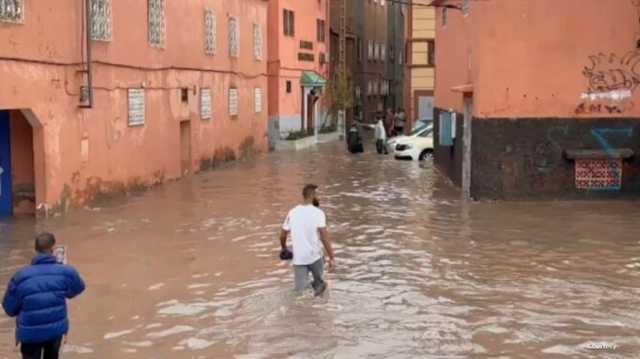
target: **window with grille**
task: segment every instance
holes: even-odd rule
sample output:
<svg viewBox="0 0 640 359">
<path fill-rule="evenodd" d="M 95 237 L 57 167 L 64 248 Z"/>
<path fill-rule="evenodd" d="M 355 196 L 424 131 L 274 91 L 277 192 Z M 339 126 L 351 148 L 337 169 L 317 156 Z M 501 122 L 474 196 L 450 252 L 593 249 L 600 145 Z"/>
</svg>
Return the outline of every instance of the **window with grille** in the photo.
<svg viewBox="0 0 640 359">
<path fill-rule="evenodd" d="M 229 53 L 231 57 L 239 57 L 240 49 L 239 51 L 240 43 L 240 32 L 238 18 L 236 17 L 229 17 Z"/>
<path fill-rule="evenodd" d="M 203 120 L 212 119 L 212 103 L 211 88 L 202 88 L 201 91 L 200 105 L 201 119 Z"/>
<path fill-rule="evenodd" d="M 462 5 L 462 11 L 464 16 L 468 16 L 470 13 L 471 5 L 471 1 L 469 0 L 463 0 Z"/>
<path fill-rule="evenodd" d="M 145 89 L 128 89 L 128 122 L 129 126 L 141 126 L 145 124 Z"/>
<path fill-rule="evenodd" d="M 373 51 L 374 53 L 373 46 L 373 42 L 370 40 L 369 39 L 368 46 L 368 60 L 372 60 L 373 58 Z"/>
<path fill-rule="evenodd" d="M 427 43 L 427 64 L 430 66 L 435 66 L 435 61 L 436 63 L 435 56 L 435 41 L 433 40 L 428 40 Z"/>
<path fill-rule="evenodd" d="M 318 19 L 317 22 L 317 41 L 320 42 L 325 42 L 326 31 L 325 30 L 325 21 L 320 19 Z"/>
<path fill-rule="evenodd" d="M 217 36 L 216 32 L 217 24 L 217 20 L 216 15 L 214 11 L 209 9 L 205 11 L 204 19 L 205 35 L 205 53 L 209 55 L 214 55 L 216 52 L 216 44 Z"/>
<path fill-rule="evenodd" d="M 447 9 L 446 7 L 442 9 L 442 27 L 446 27 L 448 22 L 448 7 Z"/>
<path fill-rule="evenodd" d="M 290 10 L 284 9 L 283 12 L 283 21 L 284 35 L 287 36 L 294 36 L 295 34 L 295 16 L 294 12 Z"/>
<path fill-rule="evenodd" d="M 453 146 L 453 141 L 455 137 L 454 133 L 454 126 L 455 116 L 452 116 L 452 112 L 441 112 L 439 115 L 439 146 Z"/>
<path fill-rule="evenodd" d="M 165 44 L 166 30 L 166 25 L 165 18 L 166 20 L 165 7 L 165 0 L 148 0 L 148 11 L 149 41 L 152 46 L 157 47 L 164 48 Z"/>
<path fill-rule="evenodd" d="M 260 88 L 255 88 L 254 91 L 254 102 L 255 112 L 258 113 L 262 112 L 262 89 Z"/>
<path fill-rule="evenodd" d="M 382 45 L 381 46 L 381 59 L 382 61 L 386 61 L 386 46 Z"/>
<path fill-rule="evenodd" d="M 257 24 L 253 24 L 254 36 L 254 55 L 255 59 L 259 61 L 263 59 L 263 39 L 261 27 Z"/>
<path fill-rule="evenodd" d="M 24 21 L 24 0 L 0 0 L 0 22 L 4 22 L 21 23 Z"/>
<path fill-rule="evenodd" d="M 229 115 L 232 116 L 237 116 L 238 114 L 238 106 L 239 96 L 238 89 L 236 88 L 231 88 L 230 87 L 228 96 L 229 102 Z"/>
<path fill-rule="evenodd" d="M 92 40 L 101 41 L 110 41 L 112 36 L 111 7 L 111 0 L 91 0 L 90 7 L 91 5 L 91 36 Z M 1 4 L 2 0 L 0 0 Z"/>
</svg>

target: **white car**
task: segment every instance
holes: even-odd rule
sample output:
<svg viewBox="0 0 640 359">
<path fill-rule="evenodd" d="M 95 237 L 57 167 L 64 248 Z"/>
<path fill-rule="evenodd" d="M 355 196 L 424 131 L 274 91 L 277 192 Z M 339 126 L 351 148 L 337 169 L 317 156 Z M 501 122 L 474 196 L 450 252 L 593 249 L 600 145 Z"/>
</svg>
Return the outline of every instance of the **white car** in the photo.
<svg viewBox="0 0 640 359">
<path fill-rule="evenodd" d="M 430 124 L 418 125 L 410 134 L 396 137 L 389 140 L 387 144 L 391 154 L 392 152 L 397 159 L 408 159 L 422 161 L 432 156 L 434 147 L 433 140 L 433 123 L 428 123 Z"/>
</svg>

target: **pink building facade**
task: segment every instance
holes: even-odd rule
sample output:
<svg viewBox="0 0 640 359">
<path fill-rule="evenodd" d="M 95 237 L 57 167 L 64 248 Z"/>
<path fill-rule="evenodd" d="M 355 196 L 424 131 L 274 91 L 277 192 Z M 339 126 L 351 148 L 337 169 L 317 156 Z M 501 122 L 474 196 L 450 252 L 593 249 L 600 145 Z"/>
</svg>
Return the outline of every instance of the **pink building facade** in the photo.
<svg viewBox="0 0 640 359">
<path fill-rule="evenodd" d="M 0 67 L 0 214 L 40 213 L 45 214 L 85 205 L 101 196 L 149 186 L 210 167 L 216 163 L 250 155 L 268 149 L 267 126 L 267 2 L 263 0 L 218 1 L 214 0 L 172 1 L 168 0 L 114 1 L 110 0 L 56 1 L 13 0 L 0 3 Z"/>
<path fill-rule="evenodd" d="M 329 7 L 328 0 L 301 1 L 297 0 L 269 0 L 268 60 L 269 86 L 269 137 L 272 142 L 285 137 L 290 133 L 302 130 L 313 131 L 327 121 L 327 112 L 321 100 L 329 70 L 329 23 L 328 19 Z"/>
</svg>

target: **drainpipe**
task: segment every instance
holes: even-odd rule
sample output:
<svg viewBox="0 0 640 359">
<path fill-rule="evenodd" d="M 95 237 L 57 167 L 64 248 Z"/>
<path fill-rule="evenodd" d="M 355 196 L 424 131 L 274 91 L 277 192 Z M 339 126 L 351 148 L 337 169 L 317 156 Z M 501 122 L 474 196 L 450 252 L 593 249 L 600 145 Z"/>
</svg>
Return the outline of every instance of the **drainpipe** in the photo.
<svg viewBox="0 0 640 359">
<path fill-rule="evenodd" d="M 87 94 L 86 103 L 79 106 L 79 107 L 84 108 L 93 108 L 93 100 L 92 77 L 92 63 L 91 40 L 91 30 L 92 26 L 91 9 L 91 0 L 85 0 L 85 25 L 86 34 L 85 32 L 86 40 L 86 69 L 83 71 L 86 73 L 87 79 L 86 83 L 87 87 L 86 96 Z M 83 97 L 84 93 L 80 96 Z"/>
</svg>

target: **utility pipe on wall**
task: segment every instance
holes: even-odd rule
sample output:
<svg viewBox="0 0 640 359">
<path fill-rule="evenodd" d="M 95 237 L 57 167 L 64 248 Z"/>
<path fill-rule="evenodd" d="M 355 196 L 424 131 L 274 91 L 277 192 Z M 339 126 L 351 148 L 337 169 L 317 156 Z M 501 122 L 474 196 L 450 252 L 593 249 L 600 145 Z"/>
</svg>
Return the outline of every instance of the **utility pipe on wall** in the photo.
<svg viewBox="0 0 640 359">
<path fill-rule="evenodd" d="M 85 71 L 87 76 L 87 83 L 86 81 L 87 89 L 87 104 L 81 105 L 81 108 L 93 108 L 93 99 L 92 76 L 92 63 L 91 40 L 92 19 L 91 14 L 91 0 L 85 0 L 84 4 L 85 6 L 85 25 L 86 34 L 85 32 L 86 40 L 85 38 L 86 54 L 86 67 Z"/>
</svg>

